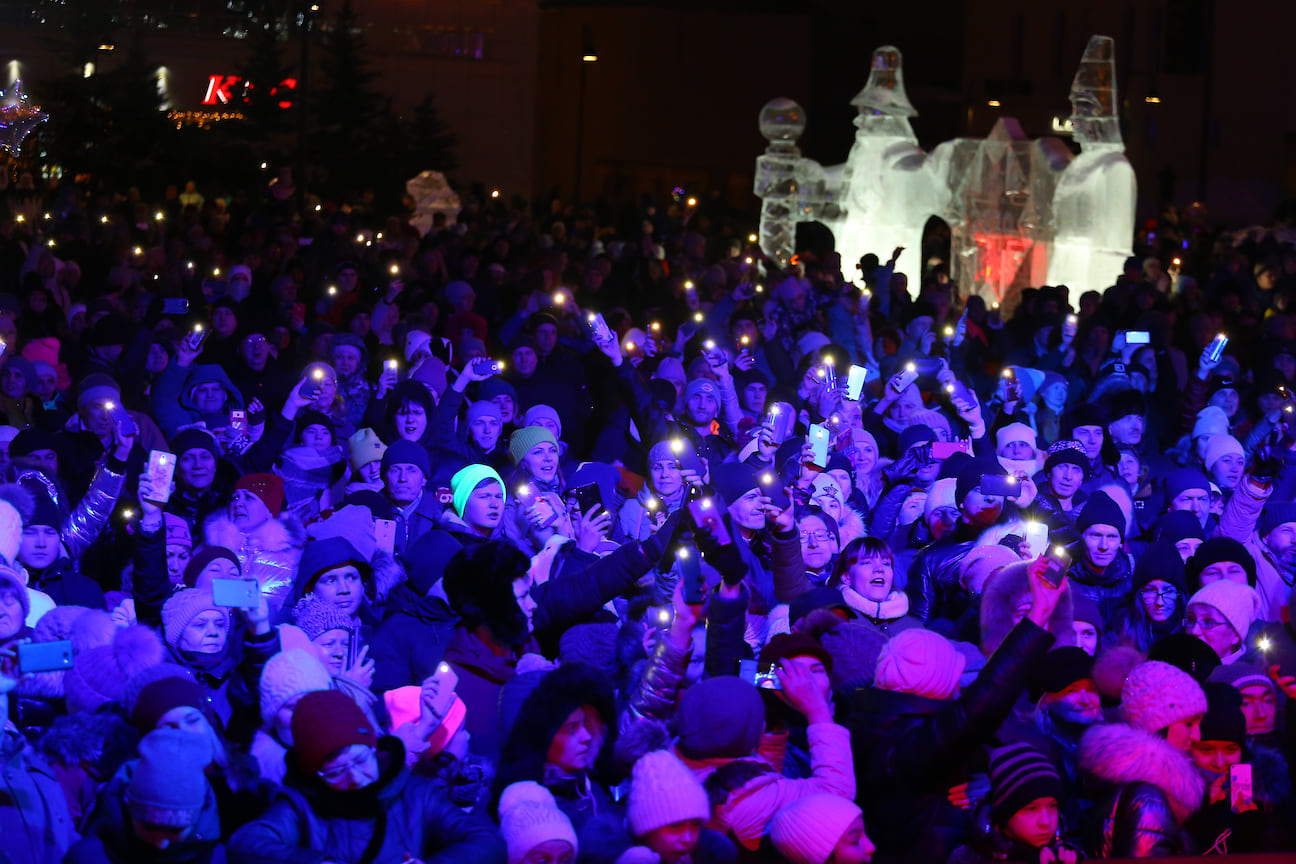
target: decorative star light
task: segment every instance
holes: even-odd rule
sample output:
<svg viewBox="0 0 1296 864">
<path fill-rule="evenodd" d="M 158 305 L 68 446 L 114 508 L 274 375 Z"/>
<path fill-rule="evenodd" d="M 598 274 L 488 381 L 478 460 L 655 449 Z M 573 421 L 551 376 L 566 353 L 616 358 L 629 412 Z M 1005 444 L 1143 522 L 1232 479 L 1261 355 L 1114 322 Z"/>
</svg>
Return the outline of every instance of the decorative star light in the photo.
<svg viewBox="0 0 1296 864">
<path fill-rule="evenodd" d="M 0 149 L 5 149 L 11 154 L 16 154 L 25 139 L 37 125 L 49 119 L 38 106 L 32 103 L 29 96 L 22 92 L 22 82 L 18 79 L 9 91 L 0 91 Z"/>
</svg>

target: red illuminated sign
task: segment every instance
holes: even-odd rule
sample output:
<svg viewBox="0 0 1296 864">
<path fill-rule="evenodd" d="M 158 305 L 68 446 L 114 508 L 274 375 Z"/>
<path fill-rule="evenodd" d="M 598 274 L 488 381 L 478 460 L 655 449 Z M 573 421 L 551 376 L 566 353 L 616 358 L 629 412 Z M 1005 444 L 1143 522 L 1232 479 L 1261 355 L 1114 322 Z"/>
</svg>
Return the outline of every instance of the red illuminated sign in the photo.
<svg viewBox="0 0 1296 864">
<path fill-rule="evenodd" d="M 238 103 L 246 104 L 255 86 L 253 82 L 247 81 L 238 75 L 210 75 L 202 105 L 226 105 Z M 279 99 L 277 106 L 282 109 L 291 108 L 293 104 L 292 97 L 297 85 L 296 78 L 285 78 L 271 90 L 271 96 Z"/>
</svg>

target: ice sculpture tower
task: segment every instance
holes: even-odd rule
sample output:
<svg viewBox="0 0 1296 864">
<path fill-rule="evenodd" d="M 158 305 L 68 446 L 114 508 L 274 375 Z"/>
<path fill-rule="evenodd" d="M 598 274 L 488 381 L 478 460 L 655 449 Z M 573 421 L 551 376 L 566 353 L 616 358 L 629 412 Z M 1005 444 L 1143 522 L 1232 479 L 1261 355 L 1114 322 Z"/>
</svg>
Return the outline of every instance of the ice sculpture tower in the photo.
<svg viewBox="0 0 1296 864">
<path fill-rule="evenodd" d="M 826 168 L 801 155 L 795 144 L 807 125 L 803 109 L 791 100 L 773 100 L 761 112 L 761 130 L 770 145 L 757 162 L 755 193 L 762 198 L 761 245 L 766 254 L 783 266 L 791 259 L 798 221 L 820 221 L 833 230 L 840 255 L 847 268 L 868 251 L 885 258 L 896 245 L 919 249 L 925 224 L 932 215 L 946 219 L 952 230 L 952 273 L 966 291 L 1009 303 L 1018 290 L 1029 285 L 1066 284 L 1077 291 L 1106 288 L 1119 275 L 1132 243 L 1136 186 L 1132 168 L 1124 155 L 1116 109 L 1113 39 L 1103 36 L 1091 37 L 1072 86 L 1073 124 L 1082 153 L 1075 160 L 1062 142 L 1052 137 L 1029 140 L 1014 118 L 1001 118 L 987 138 L 945 141 L 928 156 L 918 145 L 909 120 L 917 113 L 905 94 L 901 51 L 890 45 L 873 52 L 867 84 L 851 103 L 857 108 L 855 140 L 845 164 Z"/>
<path fill-rule="evenodd" d="M 1090 38 L 1071 88 L 1073 137 L 1080 144 L 1081 152 L 1063 171 L 1053 199 L 1054 235 L 1047 276 L 1049 284 L 1064 284 L 1079 290 L 1100 290 L 1113 284 L 1130 252 L 1134 230 L 1137 186 L 1133 169 L 1125 155 L 1118 114 L 1113 38 L 1096 34 Z"/>
</svg>

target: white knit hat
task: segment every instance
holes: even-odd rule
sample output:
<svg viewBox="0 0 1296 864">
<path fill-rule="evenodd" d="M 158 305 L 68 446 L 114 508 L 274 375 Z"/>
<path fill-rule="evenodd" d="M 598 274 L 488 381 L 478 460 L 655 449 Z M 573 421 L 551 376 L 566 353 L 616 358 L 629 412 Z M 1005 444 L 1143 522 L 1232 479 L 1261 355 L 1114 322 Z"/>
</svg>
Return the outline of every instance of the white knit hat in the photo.
<svg viewBox="0 0 1296 864">
<path fill-rule="evenodd" d="M 1121 714 L 1126 723 L 1142 730 L 1154 733 L 1167 728 L 1174 723 L 1205 712 L 1207 708 L 1207 701 L 1203 690 L 1196 680 L 1176 666 L 1158 661 L 1148 661 L 1137 666 L 1128 674 L 1121 693 Z"/>
<path fill-rule="evenodd" d="M 299 649 L 290 649 L 278 653 L 271 657 L 264 667 L 259 684 L 261 719 L 267 729 L 272 726 L 276 714 L 283 705 L 295 696 L 309 692 L 332 689 L 332 681 L 328 672 L 319 660 L 309 652 Z"/>
<path fill-rule="evenodd" d="M 695 819 L 706 820 L 710 818 L 711 807 L 706 791 L 694 775 L 679 758 L 667 751 L 661 750 L 647 753 L 634 764 L 628 803 L 628 819 L 633 837 L 643 837 L 654 830 L 678 822 Z"/>
<path fill-rule="evenodd" d="M 776 850 L 791 864 L 826 864 L 844 834 L 855 820 L 862 817 L 862 810 L 850 800 L 831 794 L 819 793 L 806 796 L 796 800 L 779 810 L 771 824 L 770 835 Z"/>
<path fill-rule="evenodd" d="M 1240 641 L 1244 644 L 1260 603 L 1256 592 L 1250 586 L 1224 579 L 1202 586 L 1188 601 L 1188 607 L 1195 603 L 1211 606 L 1223 614 L 1235 631 Z"/>
<path fill-rule="evenodd" d="M 1229 430 L 1229 419 L 1222 409 L 1217 406 L 1209 405 L 1199 411 L 1192 432 L 1192 438 L 1196 439 L 1202 436 L 1221 434 L 1227 434 Z"/>
<path fill-rule="evenodd" d="M 0 555 L 6 563 L 15 563 L 20 546 L 23 529 L 22 517 L 14 506 L 7 501 L 0 500 Z"/>
<path fill-rule="evenodd" d="M 1215 434 L 1208 439 L 1205 450 L 1204 463 L 1206 470 L 1210 471 L 1214 464 L 1223 456 L 1232 454 L 1245 458 L 1245 452 L 1240 442 L 1230 434 Z"/>
<path fill-rule="evenodd" d="M 996 452 L 1003 449 L 1007 444 L 1020 441 L 1029 444 L 1032 450 L 1038 450 L 1035 430 L 1022 423 L 1011 423 L 996 431 Z"/>
<path fill-rule="evenodd" d="M 879 656 L 874 685 L 888 691 L 908 693 L 938 700 L 948 699 L 954 695 L 967 660 L 944 636 L 918 627 L 900 633 L 887 642 Z"/>
<path fill-rule="evenodd" d="M 500 829 L 506 843 L 508 864 L 517 864 L 537 845 L 554 840 L 564 840 L 570 843 L 574 851 L 578 851 L 577 837 L 569 819 L 557 806 L 551 793 L 533 780 L 510 784 L 503 792 L 499 804 Z"/>
</svg>

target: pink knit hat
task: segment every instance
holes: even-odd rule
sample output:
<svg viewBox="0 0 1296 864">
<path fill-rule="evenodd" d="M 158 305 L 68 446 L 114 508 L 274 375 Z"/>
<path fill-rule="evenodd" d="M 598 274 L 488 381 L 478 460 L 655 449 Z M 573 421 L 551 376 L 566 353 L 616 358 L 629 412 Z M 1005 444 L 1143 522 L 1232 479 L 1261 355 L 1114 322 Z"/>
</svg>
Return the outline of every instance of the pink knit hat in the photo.
<svg viewBox="0 0 1296 864">
<path fill-rule="evenodd" d="M 855 820 L 862 817 L 862 810 L 851 801 L 835 795 L 822 793 L 809 795 L 798 799 L 779 810 L 771 824 L 770 837 L 776 849 L 790 864 L 825 864 L 832 855 L 836 846 Z"/>
<path fill-rule="evenodd" d="M 936 633 L 918 627 L 900 632 L 884 646 L 879 657 L 874 685 L 880 689 L 917 695 L 936 700 L 951 699 L 957 690 L 966 660 L 947 639 Z"/>
<path fill-rule="evenodd" d="M 1201 686 L 1189 674 L 1170 664 L 1158 661 L 1148 661 L 1137 666 L 1128 674 L 1121 693 L 1121 714 L 1126 723 L 1141 730 L 1154 733 L 1167 728 L 1174 723 L 1205 712 L 1207 708 L 1207 701 Z"/>
<path fill-rule="evenodd" d="M 711 809 L 707 793 L 701 784 L 680 759 L 668 751 L 658 750 L 646 754 L 634 763 L 628 806 L 628 820 L 633 837 L 643 837 L 652 831 L 679 822 L 693 819 L 708 820 Z"/>
</svg>

